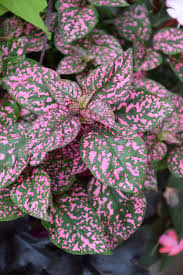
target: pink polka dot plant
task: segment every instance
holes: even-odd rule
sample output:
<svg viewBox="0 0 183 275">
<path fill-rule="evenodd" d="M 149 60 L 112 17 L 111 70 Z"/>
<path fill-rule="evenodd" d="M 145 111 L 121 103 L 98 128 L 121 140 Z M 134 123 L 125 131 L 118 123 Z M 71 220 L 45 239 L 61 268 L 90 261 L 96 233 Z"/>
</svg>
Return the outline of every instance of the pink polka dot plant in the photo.
<svg viewBox="0 0 183 275">
<path fill-rule="evenodd" d="M 131 3 L 138 1 L 115 0 L 110 1 L 106 0 L 57 0 L 50 14 L 49 30 L 52 34 L 52 40 L 45 40 L 45 35 L 43 31 L 14 15 L 5 17 L 2 23 L 0 40 L 1 44 L 0 57 L 1 66 L 0 113 L 0 221 L 11 221 L 27 214 L 40 220 L 49 233 L 50 240 L 61 249 L 74 254 L 111 254 L 116 247 L 126 240 L 143 224 L 149 220 L 154 229 L 160 223 L 153 245 L 157 247 L 154 251 L 160 258 L 162 253 L 172 256 L 182 251 L 182 224 L 175 213 L 183 214 L 182 196 L 183 162 L 183 100 L 181 92 L 183 77 L 183 28 L 161 28 L 161 24 L 156 22 L 153 9 L 143 3 Z M 153 189 L 160 197 L 153 217 L 146 217 L 146 199 Z M 167 181 L 162 184 L 159 171 L 168 173 Z M 38 61 L 44 49 L 46 50 L 43 65 Z M 41 18 L 47 18 L 45 12 Z"/>
</svg>

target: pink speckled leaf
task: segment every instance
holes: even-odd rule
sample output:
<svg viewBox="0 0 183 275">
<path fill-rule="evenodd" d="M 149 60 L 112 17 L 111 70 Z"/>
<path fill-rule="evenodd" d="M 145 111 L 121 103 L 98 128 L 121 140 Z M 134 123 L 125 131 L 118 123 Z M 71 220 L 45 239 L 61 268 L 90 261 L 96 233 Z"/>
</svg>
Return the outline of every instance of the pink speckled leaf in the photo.
<svg viewBox="0 0 183 275">
<path fill-rule="evenodd" d="M 24 25 L 23 21 L 18 17 L 15 15 L 5 19 L 2 24 L 1 27 L 2 32 L 2 36 L 8 37 L 9 39 L 13 38 L 18 37 L 22 34 Z"/>
<path fill-rule="evenodd" d="M 163 61 L 162 58 L 161 54 L 157 53 L 159 52 L 154 51 L 150 48 L 147 48 L 146 51 L 144 58 L 144 60 L 141 65 L 140 65 L 138 69 L 141 71 L 148 71 L 154 69 L 159 66 L 162 62 Z"/>
<path fill-rule="evenodd" d="M 64 192 L 73 184 L 75 180 L 75 176 L 73 175 L 72 170 L 73 161 L 71 160 L 58 159 L 56 160 L 52 160 L 46 161 L 42 163 L 41 167 L 43 167 L 50 177 L 51 178 L 52 184 L 51 189 L 53 193 L 60 193 Z"/>
<path fill-rule="evenodd" d="M 129 90 L 131 86 L 132 68 L 132 50 L 128 50 L 113 61 L 105 65 L 102 65 L 91 73 L 84 79 L 83 84 L 83 93 L 91 95 L 91 93 L 96 94 L 98 98 L 110 104 L 115 104 L 113 103 L 121 102 L 122 98 L 129 97 Z"/>
<path fill-rule="evenodd" d="M 47 152 L 65 146 L 71 142 L 78 135 L 80 128 L 80 122 L 79 118 L 75 117 L 69 116 L 67 111 L 63 109 L 55 109 L 50 111 L 43 115 L 38 117 L 33 123 L 27 135 L 26 144 L 26 151 L 30 153 L 36 153 Z"/>
<path fill-rule="evenodd" d="M 166 89 L 163 85 L 153 80 L 146 78 L 142 79 L 133 79 L 133 85 L 136 89 L 148 91 L 146 92 L 151 93 L 161 98 L 167 98 L 167 99 L 171 97 L 172 96 L 171 92 Z"/>
<path fill-rule="evenodd" d="M 18 179 L 13 185 L 10 194 L 12 199 L 15 204 L 20 209 L 24 212 L 34 217 L 44 220 L 48 221 L 48 208 L 51 202 L 51 180 L 47 173 L 43 170 L 39 168 L 36 168 L 32 170 L 30 175 L 21 175 Z"/>
<path fill-rule="evenodd" d="M 17 103 L 12 99 L 0 99 L 0 124 L 4 126 L 8 127 L 12 126 L 15 121 L 16 123 L 17 117 L 18 119 L 19 109 Z"/>
<path fill-rule="evenodd" d="M 35 120 L 37 116 L 25 108 L 21 108 L 19 115 L 19 121 L 22 122 L 28 122 L 30 123 Z"/>
<path fill-rule="evenodd" d="M 47 86 L 47 81 L 50 79 L 54 79 L 58 77 L 59 80 L 59 75 L 54 71 L 50 69 L 42 67 L 38 67 L 34 66 L 35 67 L 28 67 L 20 71 L 16 74 L 5 77 L 3 80 L 4 87 L 7 89 L 11 96 L 23 106 L 32 112 L 36 114 L 41 114 L 51 109 L 59 107 L 54 99 L 51 96 L 48 90 L 45 86 Z"/>
<path fill-rule="evenodd" d="M 114 189 L 102 184 L 94 178 L 90 182 L 88 188 L 89 197 L 92 204 L 102 224 L 103 230 L 105 233 L 104 237 L 105 239 L 106 247 L 109 249 L 114 249 L 124 240 L 128 239 L 138 228 L 142 222 L 145 212 L 146 205 L 146 201 L 143 193 L 139 193 L 138 195 L 134 195 L 122 192 Z"/>
<path fill-rule="evenodd" d="M 170 171 L 174 176 L 178 177 L 183 178 L 183 145 L 176 147 L 170 152 L 168 160 L 168 167 Z"/>
<path fill-rule="evenodd" d="M 168 61 L 172 69 L 178 78 L 179 80 L 183 82 L 183 51 L 182 53 L 175 55 L 170 56 L 168 57 Z"/>
<path fill-rule="evenodd" d="M 66 80 L 65 79 L 56 81 L 52 80 L 49 80 L 47 84 L 48 86 L 49 91 L 52 96 L 56 101 L 58 104 L 63 105 L 67 105 L 72 103 L 78 101 L 81 96 L 82 92 L 79 86 L 76 82 L 70 80 Z"/>
<path fill-rule="evenodd" d="M 176 28 L 162 28 L 158 33 L 154 35 L 153 41 L 153 45 L 154 49 L 162 51 L 165 54 L 172 55 L 183 52 L 183 30 Z"/>
<path fill-rule="evenodd" d="M 104 235 L 101 223 L 99 218 L 90 203 L 86 188 L 86 186 L 75 183 L 68 191 L 56 198 L 53 205 L 50 209 L 49 219 L 49 223 L 43 221 L 43 226 L 48 230 L 50 234 L 50 238 L 53 243 L 62 249 L 73 254 L 111 254 L 110 250 L 107 249 L 104 240 Z"/>
<path fill-rule="evenodd" d="M 148 16 L 148 12 L 144 4 L 138 4 L 136 5 L 131 5 L 130 7 L 126 8 L 124 12 L 117 18 L 115 23 L 118 30 L 121 35 L 126 39 L 131 41 L 142 40 L 140 41 L 145 41 L 149 39 L 151 32 L 150 20 L 149 20 Z"/>
<path fill-rule="evenodd" d="M 29 165 L 34 166 L 36 166 L 42 163 L 46 157 L 47 153 L 48 152 L 42 152 L 40 153 L 33 153 L 30 157 L 29 161 Z"/>
<path fill-rule="evenodd" d="M 7 134 L 3 134 L 3 132 L 0 136 L 0 187 L 4 187 L 11 184 L 14 180 L 15 181 L 27 165 L 29 159 L 29 155 L 25 151 L 25 137 L 27 132 L 29 128 L 29 125 L 25 123 L 20 123 L 18 124 L 14 124 L 9 130 Z"/>
<path fill-rule="evenodd" d="M 157 191 L 158 189 L 158 188 L 157 184 L 158 186 L 157 177 L 154 169 L 151 165 L 150 163 L 147 167 L 147 171 L 146 176 L 144 183 L 144 188 L 149 191 L 149 190 L 152 191 L 150 190 Z"/>
<path fill-rule="evenodd" d="M 57 67 L 57 72 L 60 74 L 73 74 L 82 72 L 85 68 L 87 64 L 82 59 L 80 56 L 76 56 L 77 55 L 73 56 L 67 56 L 63 58 L 60 62 Z"/>
<path fill-rule="evenodd" d="M 25 68 L 33 66 L 37 66 L 38 64 L 35 60 L 28 58 L 23 57 L 25 56 L 13 56 L 4 60 L 3 65 L 3 75 L 6 76 L 14 73 L 18 73 L 21 69 L 25 69 Z"/>
<path fill-rule="evenodd" d="M 36 37 L 34 36 L 30 36 L 26 37 L 26 44 L 27 48 L 26 49 L 26 53 L 34 52 L 38 52 L 42 50 L 43 49 L 44 41 L 44 31 L 41 36 Z M 46 45 L 46 49 L 50 48 L 49 47 L 48 42 Z"/>
<path fill-rule="evenodd" d="M 118 7 L 125 7 L 130 5 L 124 0 L 89 0 L 90 3 L 96 6 L 103 6 Z"/>
<path fill-rule="evenodd" d="M 9 187 L 5 187 L 0 189 L 0 221 L 10 221 L 16 219 L 25 215 L 12 201 L 10 195 L 10 189 Z"/>
<path fill-rule="evenodd" d="M 125 192 L 132 192 L 136 193 L 143 188 L 143 184 L 146 168 L 146 164 L 147 158 L 145 144 L 137 134 L 129 128 L 125 126 L 120 126 L 119 131 L 110 129 L 110 130 L 105 129 L 101 130 L 93 130 L 84 135 L 81 141 L 80 153 L 83 160 L 90 170 L 93 175 L 100 181 L 105 184 Z"/>
<path fill-rule="evenodd" d="M 58 11 L 58 22 L 60 26 L 60 28 L 62 32 L 63 38 L 66 43 L 70 43 L 73 41 L 85 36 L 87 34 L 92 30 L 97 23 L 98 21 L 98 14 L 96 10 L 93 6 L 89 5 L 84 5 L 78 0 L 74 1 L 74 2 L 70 0 L 57 0 L 56 7 Z"/>
<path fill-rule="evenodd" d="M 119 122 L 123 124 L 125 120 L 134 131 L 141 132 L 148 131 L 154 128 L 158 125 L 164 120 L 172 113 L 174 109 L 174 105 L 169 101 L 166 101 L 159 98 L 151 94 L 147 94 L 146 92 L 142 91 L 138 91 L 132 90 L 131 92 L 130 99 L 126 102 L 126 106 L 122 108 L 116 113 L 118 117 Z"/>
<path fill-rule="evenodd" d="M 87 106 L 88 107 L 84 109 L 79 113 L 87 120 L 92 120 L 97 121 L 107 126 L 111 127 L 115 126 L 115 117 L 113 112 L 110 106 L 106 103 L 99 99 L 95 99 Z"/>
<path fill-rule="evenodd" d="M 19 38 L 8 40 L 7 41 L 2 43 L 1 46 L 2 54 L 4 59 L 11 56 L 23 56 L 25 55 L 26 45 L 26 41 L 25 37 L 19 37 Z"/>
</svg>

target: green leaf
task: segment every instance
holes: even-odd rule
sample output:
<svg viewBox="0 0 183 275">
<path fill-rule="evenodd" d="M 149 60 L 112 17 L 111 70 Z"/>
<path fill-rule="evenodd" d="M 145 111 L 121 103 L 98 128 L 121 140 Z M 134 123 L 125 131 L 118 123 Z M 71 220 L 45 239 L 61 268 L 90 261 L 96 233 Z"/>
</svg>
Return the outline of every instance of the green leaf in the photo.
<svg viewBox="0 0 183 275">
<path fill-rule="evenodd" d="M 51 36 L 48 30 L 40 16 L 40 12 L 44 10 L 47 6 L 47 1 L 45 0 L 38 0 L 40 1 L 34 0 L 15 0 L 17 1 L 11 0 L 0 0 L 0 4 L 5 8 L 26 21 L 43 30 L 47 35 L 50 40 Z"/>
<path fill-rule="evenodd" d="M 143 188 L 143 184 L 145 176 L 147 158 L 145 144 L 137 134 L 132 130 L 128 127 L 124 126 L 120 126 L 119 131 L 110 129 L 111 130 L 107 130 L 103 127 L 101 127 L 101 130 L 93 130 L 89 132 L 82 137 L 81 142 L 80 153 L 83 160 L 90 170 L 93 175 L 100 181 L 104 184 L 122 191 L 127 192 L 137 193 Z"/>
<path fill-rule="evenodd" d="M 1 17 L 4 13 L 8 12 L 8 9 L 4 7 L 4 6 L 0 4 L 0 15 Z"/>
<path fill-rule="evenodd" d="M 34 168 L 36 169 L 33 169 L 30 175 L 21 175 L 18 179 L 13 185 L 11 191 L 11 197 L 13 201 L 17 206 L 19 208 L 24 212 L 34 217 L 44 220 L 48 221 L 48 208 L 50 204 L 51 200 L 51 180 L 47 173 L 43 170 L 39 168 Z"/>
<path fill-rule="evenodd" d="M 56 198 L 53 204 L 53 207 L 50 208 L 49 218 L 49 222 L 43 222 L 43 226 L 49 231 L 50 235 L 50 240 L 56 245 L 60 248 L 70 253 L 75 254 L 111 254 L 110 250 L 107 249 L 104 240 L 104 235 L 101 224 L 100 220 L 90 203 L 89 200 L 86 188 L 86 185 L 82 185 L 76 182 L 68 191 L 61 195 Z"/>
<path fill-rule="evenodd" d="M 10 192 L 11 188 L 5 187 L 0 189 L 0 221 L 8 221 L 16 219 L 20 217 L 23 217 L 25 214 L 15 205 L 11 199 L 10 194 Z"/>
</svg>

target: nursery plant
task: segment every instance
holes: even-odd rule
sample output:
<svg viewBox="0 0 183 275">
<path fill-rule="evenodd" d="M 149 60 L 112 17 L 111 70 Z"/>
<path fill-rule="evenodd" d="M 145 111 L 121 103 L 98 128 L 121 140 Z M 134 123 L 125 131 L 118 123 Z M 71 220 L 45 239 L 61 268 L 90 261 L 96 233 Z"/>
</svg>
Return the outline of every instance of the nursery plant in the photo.
<svg viewBox="0 0 183 275">
<path fill-rule="evenodd" d="M 20 12 L 21 1 L 13 6 L 9 0 L 5 2 L 0 0 L 1 22 L 0 45 L 0 70 L 1 74 L 0 87 L 0 220 L 5 222 L 29 215 L 41 220 L 43 226 L 48 232 L 51 241 L 62 250 L 74 254 L 97 254 L 110 255 L 122 242 L 126 240 L 142 225 L 150 234 L 147 253 L 140 261 L 141 265 L 148 266 L 160 258 L 163 265 L 183 250 L 183 226 L 182 222 L 183 208 L 182 202 L 183 154 L 183 100 L 182 96 L 183 80 L 183 35 L 182 22 L 179 15 L 171 19 L 172 9 L 178 12 L 179 0 L 175 6 L 172 1 L 78 0 L 41 1 L 39 6 L 32 0 L 22 7 L 26 12 Z M 159 196 L 153 214 L 145 213 L 148 206 L 148 198 L 153 192 Z M 29 6 L 33 12 L 31 16 L 26 16 Z M 167 180 L 162 180 L 164 174 Z"/>
</svg>

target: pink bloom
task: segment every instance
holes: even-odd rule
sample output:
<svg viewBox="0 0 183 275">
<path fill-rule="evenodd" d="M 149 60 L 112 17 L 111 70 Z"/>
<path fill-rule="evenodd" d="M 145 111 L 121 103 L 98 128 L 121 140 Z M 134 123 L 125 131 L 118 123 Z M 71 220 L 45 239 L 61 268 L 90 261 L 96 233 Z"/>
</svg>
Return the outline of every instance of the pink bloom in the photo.
<svg viewBox="0 0 183 275">
<path fill-rule="evenodd" d="M 182 251 L 183 251 L 183 239 L 180 240 L 180 242 L 178 242 L 178 237 L 175 231 L 174 230 L 170 230 L 165 233 L 166 234 L 161 235 L 158 241 L 162 246 L 159 250 L 160 253 L 168 253 L 169 256 L 177 255 L 178 254 Z"/>
<path fill-rule="evenodd" d="M 168 7 L 167 12 L 171 17 L 177 19 L 178 23 L 181 25 L 183 25 L 183 1 L 181 0 L 166 0 L 166 6 Z"/>
</svg>

